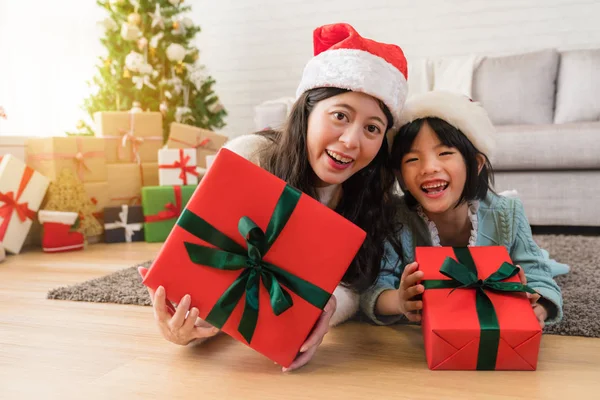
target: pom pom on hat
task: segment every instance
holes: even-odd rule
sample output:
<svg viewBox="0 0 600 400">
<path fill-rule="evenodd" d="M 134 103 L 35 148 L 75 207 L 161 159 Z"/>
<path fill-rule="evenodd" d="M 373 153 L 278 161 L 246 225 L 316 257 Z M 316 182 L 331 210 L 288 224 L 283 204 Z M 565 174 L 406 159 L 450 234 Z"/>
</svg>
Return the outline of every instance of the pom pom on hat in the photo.
<svg viewBox="0 0 600 400">
<path fill-rule="evenodd" d="M 388 108 L 394 119 L 394 128 L 399 127 L 398 121 L 407 96 L 407 63 L 403 51 L 399 46 L 377 42 L 360 36 L 353 27 L 348 24 L 341 23 L 322 26 L 313 31 L 314 56 L 305 67 L 301 81 L 297 89 L 296 96 L 298 97 L 308 90 L 321 87 L 336 87 L 368 94 L 382 101 Z"/>
<path fill-rule="evenodd" d="M 432 91 L 413 96 L 407 101 L 400 117 L 399 126 L 403 126 L 418 119 L 433 117 L 443 120 L 459 130 L 469 139 L 478 150 L 490 157 L 495 145 L 494 135 L 495 129 L 484 108 L 477 102 L 473 101 L 465 95 L 444 91 Z M 388 142 L 390 150 L 397 131 L 388 132 Z"/>
</svg>

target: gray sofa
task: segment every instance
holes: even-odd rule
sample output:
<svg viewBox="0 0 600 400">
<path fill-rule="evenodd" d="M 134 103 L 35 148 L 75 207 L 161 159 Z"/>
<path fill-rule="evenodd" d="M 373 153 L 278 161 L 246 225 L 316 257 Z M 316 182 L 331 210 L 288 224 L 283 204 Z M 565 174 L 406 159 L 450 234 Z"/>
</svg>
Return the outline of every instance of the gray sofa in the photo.
<svg viewBox="0 0 600 400">
<path fill-rule="evenodd" d="M 485 58 L 474 72 L 473 81 L 473 99 L 482 103 L 496 127 L 496 150 L 491 159 L 495 171 L 497 191 L 516 190 L 523 202 L 531 225 L 554 226 L 589 226 L 600 227 L 600 148 L 600 49 L 559 52 L 551 49 L 537 52 L 503 57 Z"/>
<path fill-rule="evenodd" d="M 531 225 L 542 226 L 583 226 L 600 227 L 600 122 L 600 49 L 559 52 L 553 48 L 536 52 L 502 57 L 485 57 L 473 72 L 472 97 L 483 104 L 496 128 L 496 151 L 490 158 L 496 173 L 495 191 L 516 190 L 523 203 Z M 293 99 L 286 98 L 263 103 L 255 108 L 255 122 L 257 130 L 280 125 L 289 111 Z"/>
</svg>

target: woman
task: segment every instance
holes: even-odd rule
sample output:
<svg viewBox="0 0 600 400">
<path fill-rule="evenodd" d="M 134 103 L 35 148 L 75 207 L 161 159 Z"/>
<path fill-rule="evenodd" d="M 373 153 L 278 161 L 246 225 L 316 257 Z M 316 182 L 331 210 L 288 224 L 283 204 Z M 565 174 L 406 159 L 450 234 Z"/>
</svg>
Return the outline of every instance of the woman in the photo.
<svg viewBox="0 0 600 400">
<path fill-rule="evenodd" d="M 229 142 L 225 147 L 241 155 L 331 208 L 366 231 L 366 239 L 309 337 L 289 370 L 302 366 L 311 359 L 329 327 L 339 324 L 353 315 L 358 307 L 358 293 L 370 287 L 376 279 L 384 252 L 384 242 L 393 237 L 394 208 L 391 202 L 393 194 L 394 176 L 388 164 L 386 132 L 395 128 L 407 94 L 406 63 L 402 50 L 398 46 L 380 43 L 361 37 L 349 24 L 332 24 L 314 30 L 314 56 L 306 65 L 297 93 L 298 98 L 292 109 L 285 126 L 281 131 L 272 130 L 239 137 Z M 160 288 L 153 297 L 157 321 L 164 337 L 173 342 L 183 344 L 213 336 L 217 331 L 203 321 L 197 321 L 198 310 L 193 308 L 186 319 L 190 298 L 184 296 L 176 311 L 166 309 L 164 289 Z"/>
</svg>

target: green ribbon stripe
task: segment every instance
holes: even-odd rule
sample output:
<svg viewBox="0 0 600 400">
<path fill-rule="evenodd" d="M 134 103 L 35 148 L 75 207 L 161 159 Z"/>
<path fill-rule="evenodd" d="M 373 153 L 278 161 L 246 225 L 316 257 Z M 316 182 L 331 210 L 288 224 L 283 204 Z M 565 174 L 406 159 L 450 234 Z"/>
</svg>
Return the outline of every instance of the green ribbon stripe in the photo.
<svg viewBox="0 0 600 400">
<path fill-rule="evenodd" d="M 216 249 L 188 242 L 184 242 L 190 260 L 196 264 L 224 270 L 244 270 L 222 295 L 206 317 L 206 321 L 219 328 L 223 326 L 245 293 L 245 308 L 237 329 L 249 344 L 252 340 L 258 319 L 259 307 L 259 292 L 261 279 L 269 294 L 271 306 L 275 315 L 279 316 L 293 305 L 293 300 L 285 287 L 319 309 L 323 309 L 330 298 L 330 293 L 268 262 L 263 259 L 291 216 L 301 196 L 301 192 L 286 185 L 277 203 L 265 233 L 249 218 L 243 215 L 238 224 L 238 231 L 246 239 L 247 250 L 200 217 L 186 208 L 176 224 L 193 235 L 218 248 Z"/>
<path fill-rule="evenodd" d="M 495 370 L 500 337 L 500 328 L 494 306 L 485 291 L 489 290 L 495 292 L 524 292 L 535 294 L 535 290 L 526 285 L 515 282 L 501 282 L 518 274 L 518 268 L 509 263 L 505 262 L 492 274 L 485 280 L 479 279 L 475 263 L 468 248 L 453 248 L 454 253 L 459 262 L 449 257 L 445 259 L 440 269 L 441 273 L 451 280 L 427 280 L 423 281 L 425 289 L 452 289 L 451 293 L 457 289 L 476 289 L 476 308 L 481 331 L 477 363 L 477 370 Z"/>
</svg>

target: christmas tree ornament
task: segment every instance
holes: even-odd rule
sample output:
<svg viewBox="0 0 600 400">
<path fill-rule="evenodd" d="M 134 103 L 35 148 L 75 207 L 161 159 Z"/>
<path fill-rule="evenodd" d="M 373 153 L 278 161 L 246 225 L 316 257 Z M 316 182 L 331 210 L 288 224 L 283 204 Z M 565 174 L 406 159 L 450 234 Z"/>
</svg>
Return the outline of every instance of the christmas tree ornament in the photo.
<svg viewBox="0 0 600 400">
<path fill-rule="evenodd" d="M 155 72 L 151 65 L 147 63 L 144 63 L 140 65 L 138 69 L 139 73 L 146 75 L 150 75 L 154 73 L 152 72 Z"/>
<path fill-rule="evenodd" d="M 181 45 L 177 43 L 172 43 L 167 47 L 166 51 L 167 57 L 170 61 L 177 62 L 182 62 L 185 57 L 186 53 L 185 48 Z"/>
<path fill-rule="evenodd" d="M 164 21 L 164 19 L 161 14 L 160 5 L 157 3 L 155 6 L 155 11 L 152 13 L 148 13 L 148 15 L 152 18 L 151 27 L 153 29 L 156 27 L 163 29 L 165 28 Z"/>
<path fill-rule="evenodd" d="M 139 26 L 141 25 L 141 15 L 136 12 L 135 12 L 128 15 L 127 20 L 130 25 Z"/>
<path fill-rule="evenodd" d="M 166 102 L 164 101 L 160 103 L 159 110 L 162 114 L 163 116 L 164 117 L 168 111 L 168 106 Z"/>
<path fill-rule="evenodd" d="M 175 35 L 179 35 L 183 36 L 186 35 L 186 28 L 182 22 L 177 20 L 174 20 L 173 23 L 173 27 L 172 34 Z"/>
<path fill-rule="evenodd" d="M 150 76 L 148 75 L 142 75 L 138 76 L 134 76 L 132 77 L 132 81 L 137 89 L 140 90 L 142 89 L 144 85 L 155 90 L 156 90 L 156 87 L 151 83 Z"/>
<path fill-rule="evenodd" d="M 137 42 L 138 49 L 143 52 L 146 48 L 148 44 L 148 40 L 147 38 L 142 36 Z"/>
<path fill-rule="evenodd" d="M 188 17 L 182 17 L 180 20 L 180 22 L 184 27 L 189 29 L 189 28 L 193 27 L 193 20 Z"/>
<path fill-rule="evenodd" d="M 163 38 L 164 34 L 164 32 L 159 32 L 158 34 L 154 35 L 151 39 L 149 44 L 150 46 L 150 48 L 152 48 L 156 49 L 158 46 L 158 42 Z"/>
<path fill-rule="evenodd" d="M 126 40 L 129 41 L 133 41 L 138 39 L 141 35 L 141 33 L 138 27 L 134 25 L 131 25 L 127 23 L 123 23 L 121 27 L 121 37 Z"/>
<path fill-rule="evenodd" d="M 207 108 L 211 113 L 215 114 L 219 112 L 224 109 L 224 107 L 221 102 L 217 99 L 214 103 L 210 104 Z"/>
<path fill-rule="evenodd" d="M 40 210 L 38 214 L 38 218 L 43 227 L 42 246 L 43 251 L 49 253 L 64 252 L 69 251 L 82 250 L 85 245 L 85 240 L 84 236 L 81 232 L 75 231 L 79 214 L 75 212 L 68 212 L 48 210 Z"/>
<path fill-rule="evenodd" d="M 133 72 L 138 72 L 141 66 L 145 63 L 144 56 L 141 54 L 134 51 L 131 51 L 125 58 L 125 65 L 127 69 Z"/>
<path fill-rule="evenodd" d="M 142 104 L 138 101 L 134 101 L 132 104 L 132 107 L 130 111 L 132 113 L 143 112 L 141 105 Z"/>
<path fill-rule="evenodd" d="M 186 67 L 184 63 L 180 62 L 174 66 L 175 70 L 178 74 L 183 74 L 183 71 L 184 73 Z"/>
<path fill-rule="evenodd" d="M 106 32 L 113 32 L 119 30 L 118 25 L 112 18 L 108 17 L 98 23 L 105 31 Z"/>
</svg>

